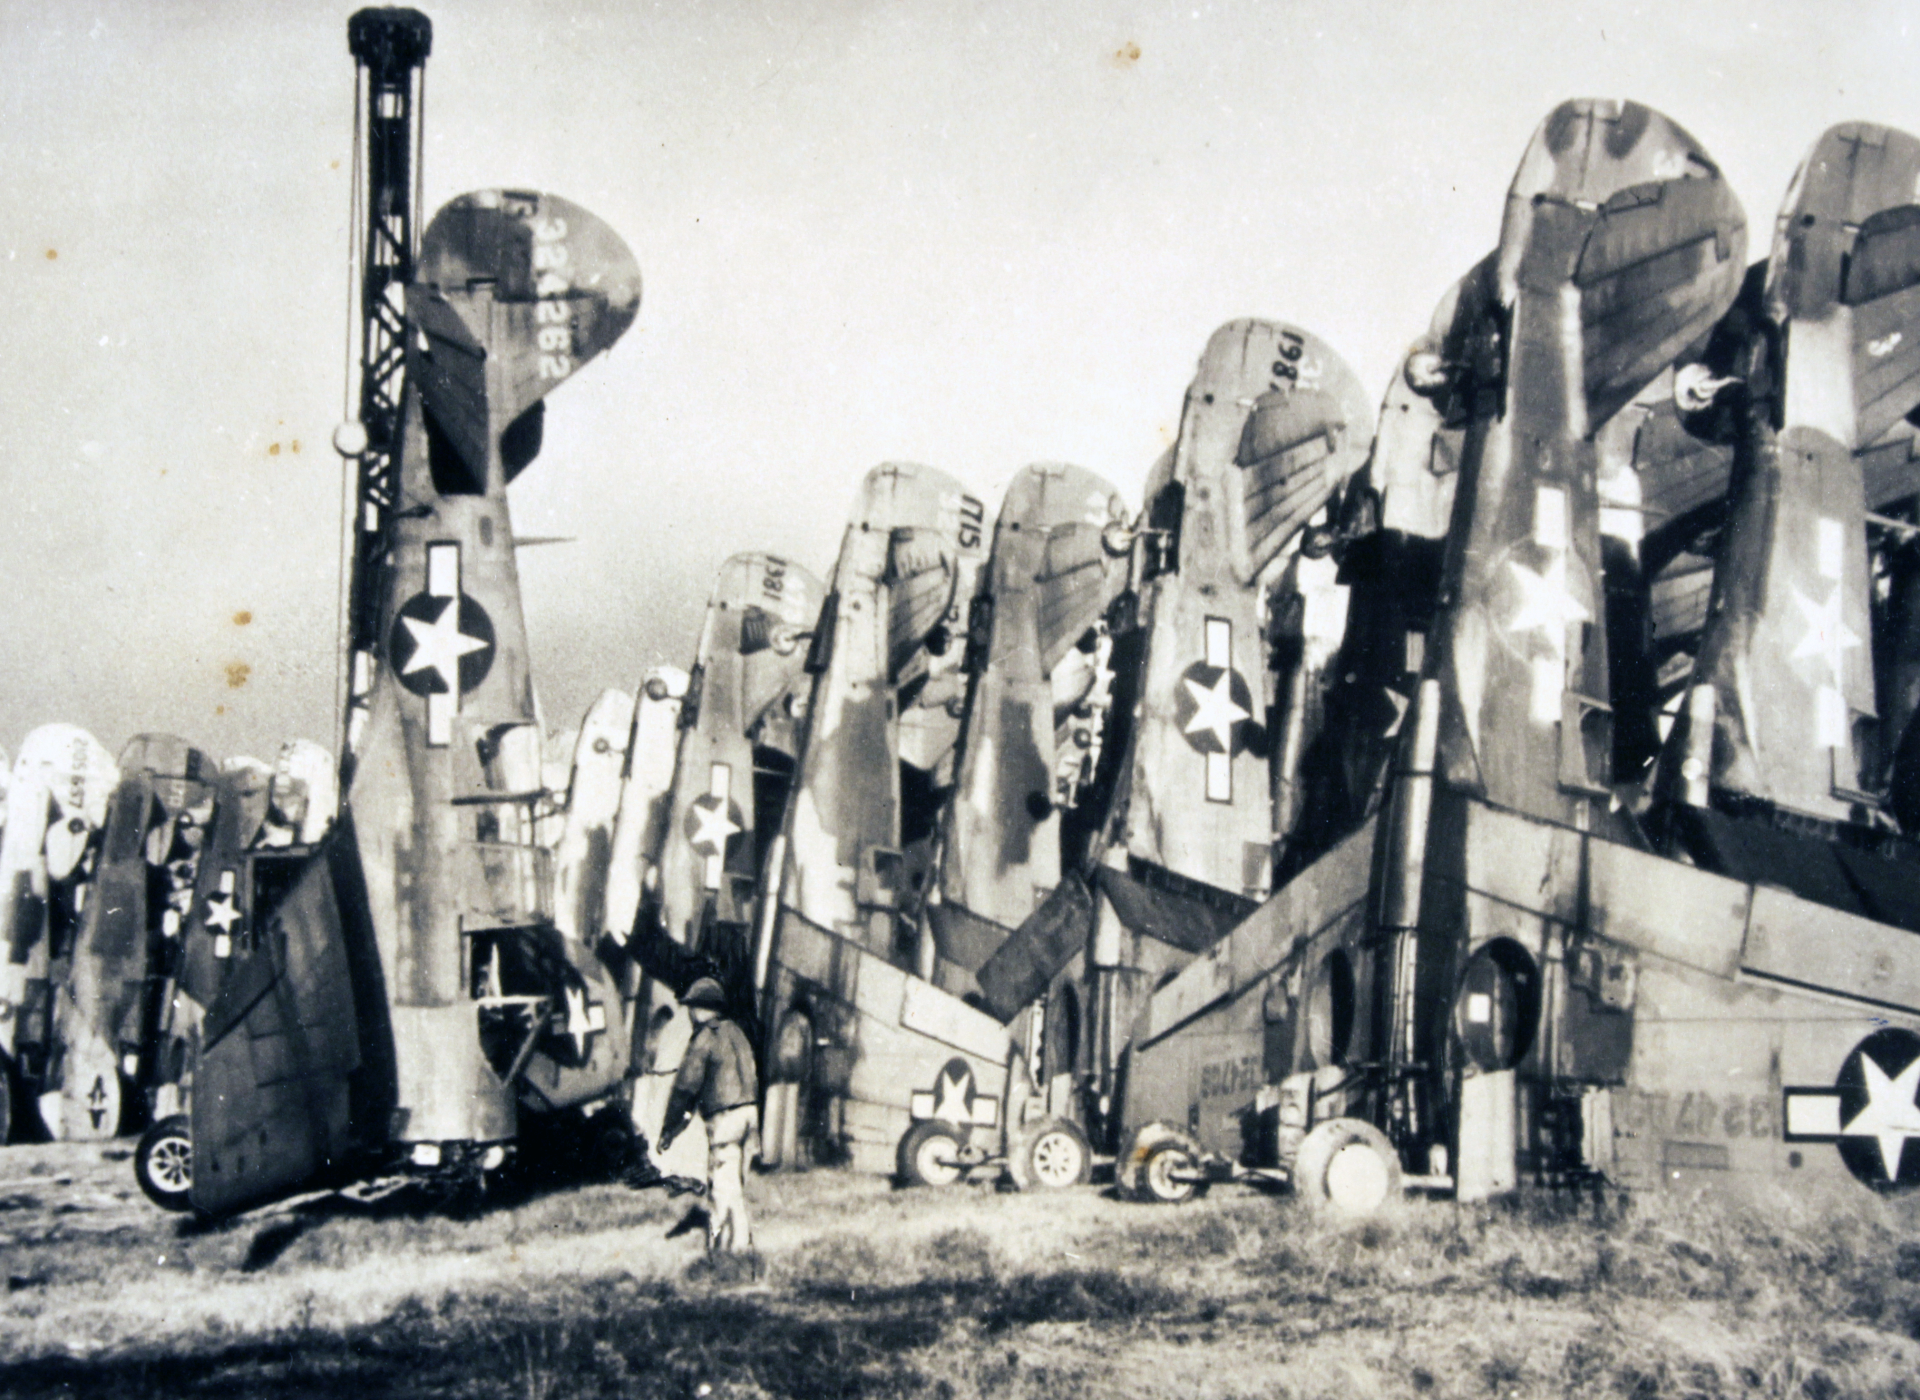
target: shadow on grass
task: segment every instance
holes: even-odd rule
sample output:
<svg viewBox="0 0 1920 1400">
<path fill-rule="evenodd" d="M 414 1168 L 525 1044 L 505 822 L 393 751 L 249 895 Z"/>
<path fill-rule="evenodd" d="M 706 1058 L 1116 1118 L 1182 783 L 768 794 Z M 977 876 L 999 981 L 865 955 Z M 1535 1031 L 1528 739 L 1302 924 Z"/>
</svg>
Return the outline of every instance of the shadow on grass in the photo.
<svg viewBox="0 0 1920 1400">
<path fill-rule="evenodd" d="M 941 1391 L 915 1364 L 915 1354 L 947 1337 L 959 1316 L 973 1317 L 998 1336 L 1034 1321 L 1128 1324 L 1184 1309 L 1185 1297 L 1154 1282 L 1096 1269 L 993 1280 L 974 1277 L 859 1290 L 857 1304 L 844 1294 L 769 1298 L 605 1279 L 540 1295 L 487 1293 L 447 1298 L 433 1308 L 411 1298 L 381 1322 L 339 1333 L 303 1327 L 255 1340 L 203 1346 L 188 1354 L 139 1351 L 95 1361 L 53 1356 L 16 1365 L 0 1381 L 0 1390 L 23 1397 L 85 1394 L 148 1397 L 302 1394 L 673 1397 L 682 1400 L 702 1386 L 749 1385 L 777 1397 L 879 1397 Z"/>
</svg>

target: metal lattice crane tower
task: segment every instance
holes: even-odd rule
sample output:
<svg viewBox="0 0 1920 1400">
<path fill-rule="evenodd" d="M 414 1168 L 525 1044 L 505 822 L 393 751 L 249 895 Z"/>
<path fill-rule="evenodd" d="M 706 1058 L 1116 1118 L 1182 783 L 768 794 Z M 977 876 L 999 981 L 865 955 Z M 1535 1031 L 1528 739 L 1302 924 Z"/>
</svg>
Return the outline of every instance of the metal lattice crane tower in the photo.
<svg viewBox="0 0 1920 1400">
<path fill-rule="evenodd" d="M 348 659 L 341 764 L 342 787 L 351 776 L 357 720 L 364 715 L 379 647 L 380 579 L 398 493 L 397 461 L 405 370 L 404 289 L 413 276 L 417 244 L 421 126 L 426 61 L 433 37 L 428 17 L 408 8 L 367 8 L 354 13 L 348 24 L 349 49 L 356 63 L 356 109 L 354 207 L 359 306 L 358 425 L 364 432 L 364 446 L 349 423 L 336 445 L 356 463 L 345 602 L 344 643 Z"/>
</svg>

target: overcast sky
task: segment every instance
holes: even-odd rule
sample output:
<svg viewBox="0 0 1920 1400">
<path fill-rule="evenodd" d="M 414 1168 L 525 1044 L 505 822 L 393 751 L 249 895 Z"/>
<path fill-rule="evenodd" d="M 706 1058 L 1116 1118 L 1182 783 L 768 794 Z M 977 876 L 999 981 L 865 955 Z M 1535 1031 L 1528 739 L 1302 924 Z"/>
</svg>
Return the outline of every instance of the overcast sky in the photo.
<svg viewBox="0 0 1920 1400">
<path fill-rule="evenodd" d="M 574 724 L 593 694 L 664 660 L 686 665 L 714 569 L 733 551 L 771 548 L 824 574 L 861 475 L 887 458 L 943 467 L 991 497 L 1028 461 L 1071 460 L 1107 475 L 1130 496 L 1175 429 L 1183 390 L 1210 330 L 1237 315 L 1290 318 L 1328 338 L 1376 393 L 1443 290 L 1496 239 L 1502 196 L 1533 127 L 1565 96 L 1632 96 L 1674 116 L 1720 161 L 1746 206 L 1760 252 L 1795 163 L 1826 126 L 1855 117 L 1920 130 L 1920 6 L 1910 4 L 1210 3 L 622 3 L 436 3 L 424 118 L 426 208 L 489 185 L 546 189 L 584 203 L 626 237 L 646 278 L 639 322 L 620 345 L 552 395 L 543 456 L 512 490 L 516 532 L 579 537 L 521 560 L 536 676 L 550 728 Z M 333 734 L 342 465 L 327 444 L 344 407 L 353 70 L 344 42 L 349 5 L 0 0 L 0 564 L 0 745 L 51 719 L 84 724 L 115 751 L 135 731 L 173 730 L 225 756 Z"/>
</svg>

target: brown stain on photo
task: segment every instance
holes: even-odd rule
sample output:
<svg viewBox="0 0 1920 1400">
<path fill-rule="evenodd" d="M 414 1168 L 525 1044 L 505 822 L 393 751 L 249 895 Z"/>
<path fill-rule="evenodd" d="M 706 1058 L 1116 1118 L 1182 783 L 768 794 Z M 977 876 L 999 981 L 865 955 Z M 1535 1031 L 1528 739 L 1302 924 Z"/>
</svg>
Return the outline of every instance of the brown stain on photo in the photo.
<svg viewBox="0 0 1920 1400">
<path fill-rule="evenodd" d="M 275 456 L 279 455 L 281 448 L 279 442 L 274 442 L 267 448 L 267 455 L 271 456 Z"/>
<path fill-rule="evenodd" d="M 227 664 L 225 668 L 227 685 L 233 689 L 241 688 L 249 681 L 251 670 L 250 664 L 243 662 L 233 662 Z"/>
<path fill-rule="evenodd" d="M 1143 53 L 1137 42 L 1130 41 L 1121 45 L 1111 56 L 1111 62 L 1117 67 L 1124 68 L 1131 67 L 1139 61 Z"/>
<path fill-rule="evenodd" d="M 50 261 L 56 260 L 58 256 L 57 250 L 50 248 L 45 251 L 45 258 Z"/>
<path fill-rule="evenodd" d="M 245 626 L 251 623 L 253 616 L 250 610 L 243 609 L 235 612 L 232 617 L 233 623 L 238 626 Z"/>
</svg>

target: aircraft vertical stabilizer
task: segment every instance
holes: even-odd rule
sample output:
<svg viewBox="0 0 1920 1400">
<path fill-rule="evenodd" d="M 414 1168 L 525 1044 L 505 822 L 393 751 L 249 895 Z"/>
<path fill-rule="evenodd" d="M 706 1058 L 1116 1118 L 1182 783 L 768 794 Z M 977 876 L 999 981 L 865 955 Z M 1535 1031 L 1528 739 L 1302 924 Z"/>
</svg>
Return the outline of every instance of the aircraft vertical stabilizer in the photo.
<svg viewBox="0 0 1920 1400">
<path fill-rule="evenodd" d="M 1861 453 L 1920 404 L 1920 348 L 1912 331 L 1920 305 L 1920 140 L 1886 128 L 1848 122 L 1822 135 L 1790 185 L 1762 282 L 1750 283 L 1751 303 L 1735 310 L 1707 362 L 1689 367 L 1706 380 L 1702 398 L 1731 418 L 1732 478 L 1708 614 L 1685 704 L 1669 741 L 1665 780 L 1673 789 L 1759 799 L 1796 813 L 1838 822 L 1866 814 L 1883 767 L 1874 680 L 1867 490 Z"/>
<path fill-rule="evenodd" d="M 109 802 L 99 860 L 74 948 L 68 983 L 56 1000 L 55 1045 L 42 1098 L 42 1118 L 57 1139 L 99 1141 L 122 1131 L 123 1095 L 146 1089 L 153 1071 L 162 963 L 178 934 L 183 906 L 190 907 L 199 859 L 211 824 L 217 767 L 205 753 L 169 735 L 142 735 L 129 742 L 119 757 L 120 780 Z"/>
<path fill-rule="evenodd" d="M 37 1095 L 57 1048 L 54 1023 L 56 995 L 64 991 L 74 934 L 76 886 L 90 875 L 86 862 L 107 816 L 109 799 L 120 778 L 111 754 L 89 734 L 73 725 L 52 723 L 29 732 L 14 762 L 6 794 L 7 816 L 0 838 L 0 1072 L 8 1071 L 31 1096 Z M 0 1143 L 11 1121 L 28 1119 L 33 1109 L 8 1103 L 0 1119 Z"/>
<path fill-rule="evenodd" d="M 1745 223 L 1735 198 L 1697 143 L 1673 123 L 1639 104 L 1588 100 L 1561 104 L 1536 133 L 1509 192 L 1495 272 L 1498 320 L 1484 339 L 1489 352 L 1455 368 L 1471 409 L 1440 596 L 1454 601 L 1436 630 L 1443 701 L 1438 754 L 1446 779 L 1507 807 L 1564 822 L 1609 791 L 1611 749 L 1594 432 L 1691 343 L 1701 338 L 1732 299 L 1744 267 Z"/>
<path fill-rule="evenodd" d="M 708 954 L 725 972 L 722 979 L 732 992 L 749 980 L 759 881 L 766 850 L 779 830 L 792 773 L 794 708 L 804 708 L 808 647 L 825 592 L 809 570 L 774 555 L 751 553 L 734 556 L 723 564 L 709 603 L 681 718 L 668 810 L 654 857 L 659 871 L 658 906 L 666 935 L 688 949 Z"/>
<path fill-rule="evenodd" d="M 1007 489 L 996 526 L 988 578 L 969 620 L 967 665 L 971 676 L 954 796 L 944 811 L 938 889 L 925 909 L 939 965 L 934 980 L 960 993 L 973 989 L 973 976 L 1036 911 L 1062 878 L 1061 814 L 1075 806 L 1093 782 L 1112 684 L 1107 612 L 1129 584 L 1132 531 L 1124 503 L 1112 486 L 1091 472 L 1063 464 L 1023 468 Z M 988 999 L 1008 1020 L 1032 994 L 1008 1003 L 989 990 Z"/>
<path fill-rule="evenodd" d="M 960 685 L 966 618 L 987 559 L 985 507 L 953 478 L 923 466 L 887 463 L 868 474 L 848 526 L 806 664 L 814 682 L 782 838 L 770 854 L 755 952 L 755 975 L 768 1047 L 769 1116 L 782 1118 L 774 1142 L 804 1137 L 816 1162 L 848 1159 L 861 1170 L 891 1170 L 922 1070 L 924 1056 L 977 1045 L 982 1072 L 1003 1080 L 1009 1041 L 999 1024 L 923 979 L 916 896 L 930 874 L 934 823 L 960 727 Z M 773 1160 L 787 1160 L 783 1142 Z"/>
<path fill-rule="evenodd" d="M 262 952 L 222 989 L 207 1017 L 193 1099 L 194 1205 L 222 1211 L 346 1169 L 354 1154 L 410 1151 L 417 1166 L 479 1167 L 479 1146 L 513 1139 L 519 1106 L 554 1110 L 615 1090 L 629 1063 L 619 985 L 593 952 L 556 926 L 551 855 L 534 841 L 533 816 L 542 797 L 540 741 L 505 486 L 538 453 L 543 396 L 619 338 L 636 317 L 639 270 L 617 235 L 584 209 L 549 194 L 488 190 L 449 202 L 426 230 L 406 299 L 408 369 L 388 554 L 379 572 L 377 659 L 340 824 L 281 905 Z M 255 1140 L 264 1122 L 284 1148 L 262 1151 Z"/>
</svg>

